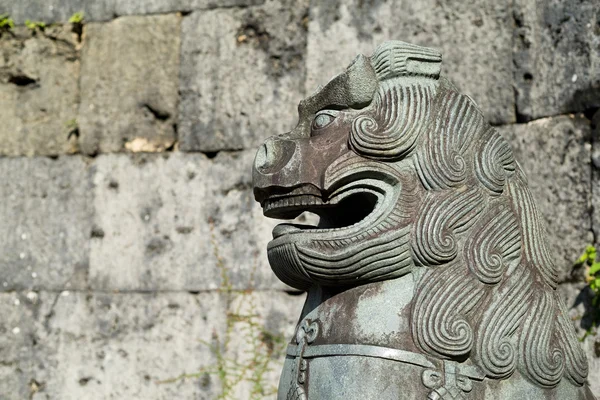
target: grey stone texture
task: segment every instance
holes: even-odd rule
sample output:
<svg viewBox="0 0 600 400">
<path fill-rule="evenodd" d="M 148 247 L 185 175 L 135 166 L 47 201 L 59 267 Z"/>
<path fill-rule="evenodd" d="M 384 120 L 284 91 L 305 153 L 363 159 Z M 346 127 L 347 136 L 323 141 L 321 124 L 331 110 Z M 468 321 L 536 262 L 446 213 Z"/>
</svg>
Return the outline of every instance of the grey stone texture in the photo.
<svg viewBox="0 0 600 400">
<path fill-rule="evenodd" d="M 114 13 L 114 0 L 29 0 L 25 1 L 21 0 L 0 0 L 0 14 L 7 14 L 18 24 L 24 24 L 25 20 L 40 21 L 48 23 L 63 22 L 67 22 L 72 15 L 77 12 L 83 12 L 87 21 L 91 21 L 108 20 L 112 18 Z"/>
<path fill-rule="evenodd" d="M 95 290 L 214 290 L 221 286 L 223 267 L 227 270 L 236 289 L 284 287 L 271 272 L 266 256 L 265 249 L 275 223 L 263 217 L 260 207 L 254 200 L 251 190 L 251 165 L 254 154 L 253 150 L 234 154 L 220 153 L 213 161 L 202 154 L 142 155 L 134 159 L 121 155 L 99 156 L 96 163 L 94 207 L 97 211 L 94 222 L 98 234 L 91 240 L 90 284 Z"/>
<path fill-rule="evenodd" d="M 162 16 L 132 17 L 122 17 L 108 23 L 93 23 L 85 25 L 82 56 L 81 99 L 79 117 L 81 151 L 88 154 L 126 150 L 135 152 L 140 151 L 150 152 L 162 151 L 174 144 L 176 135 L 175 126 L 177 119 L 180 15 L 171 14 Z"/>
<path fill-rule="evenodd" d="M 0 349 L 2 356 L 0 367 L 0 391 L 3 400 L 42 399 L 146 399 L 150 398 L 213 399 L 221 393 L 221 384 L 215 371 L 219 354 L 229 360 L 239 359 L 245 354 L 258 354 L 262 360 L 273 355 L 267 362 L 275 371 L 282 367 L 281 346 L 273 353 L 272 338 L 289 337 L 293 332 L 294 316 L 302 305 L 302 298 L 279 292 L 257 292 L 250 294 L 228 295 L 215 292 L 195 294 L 183 293 L 137 293 L 43 292 L 16 292 L 0 294 Z M 250 379 L 238 388 L 237 398 L 243 398 L 252 388 Z M 227 327 L 248 332 L 227 339 Z M 266 387 L 278 378 L 268 371 L 264 379 Z M 232 313 L 236 313 L 238 320 L 227 319 Z M 244 321 L 250 314 L 252 319 Z"/>
<path fill-rule="evenodd" d="M 113 0 L 115 3 L 115 14 L 120 15 L 151 14 L 156 13 L 164 13 L 182 11 L 187 12 L 195 10 L 200 10 L 218 8 L 240 7 L 264 4 L 265 0 Z"/>
<path fill-rule="evenodd" d="M 597 0 L 574 1 L 544 0 L 516 0 L 514 16 L 516 27 L 514 45 L 516 104 L 520 116 L 523 120 L 600 107 L 600 10 Z"/>
<path fill-rule="evenodd" d="M 9 14 L 17 24 L 24 24 L 26 20 L 41 21 L 48 23 L 66 23 L 75 12 L 82 12 L 87 22 L 106 21 L 121 15 L 139 15 L 163 13 L 189 12 L 195 10 L 210 9 L 220 7 L 238 7 L 262 4 L 265 0 L 26 0 L 0 0 L 0 14 Z"/>
<path fill-rule="evenodd" d="M 600 240 L 598 236 L 600 232 L 600 141 L 599 143 L 600 135 L 600 110 L 597 109 L 591 120 L 592 128 L 592 183 L 591 187 L 592 203 L 592 224 L 595 237 L 595 241 L 597 244 Z"/>
<path fill-rule="evenodd" d="M 91 204 L 92 184 L 89 167 L 85 161 L 76 155 L 55 160 L 47 158 L 0 158 L 0 174 L 2 181 L 0 187 L 2 231 L 2 240 L 0 244 L 0 291 L 26 289 L 34 289 L 59 290 L 65 288 L 83 288 L 86 284 L 89 265 L 90 233 L 92 229 L 92 211 Z"/>
<path fill-rule="evenodd" d="M 34 33 L 23 27 L 15 29 L 12 33 L 0 33 L 0 119 L 2 123 L 2 130 L 0 134 L 0 154 L 13 156 L 18 155 L 56 155 L 78 151 L 76 137 L 72 135 L 69 125 L 76 122 L 79 92 L 78 83 L 80 67 L 78 57 L 76 37 L 68 31 L 69 27 L 49 29 L 45 34 L 41 32 Z"/>
<path fill-rule="evenodd" d="M 307 55 L 307 69 L 306 92 L 311 93 L 345 68 L 359 52 L 369 56 L 377 45 L 386 40 L 401 40 L 424 46 L 440 49 L 443 55 L 442 73 L 446 74 L 461 91 L 471 96 L 483 110 L 487 120 L 496 124 L 515 122 L 513 89 L 511 85 L 512 79 L 512 17 L 511 2 L 506 0 L 494 1 L 477 0 L 441 2 L 432 0 L 419 1 L 394 0 L 386 2 L 366 2 L 358 0 L 337 0 L 315 3 L 310 10 L 310 16 Z"/>
<path fill-rule="evenodd" d="M 290 130 L 296 121 L 296 105 L 303 96 L 303 85 L 305 73 L 304 60 L 306 41 L 306 14 L 308 10 L 308 1 L 287 0 L 283 1 L 269 1 L 258 7 L 246 9 L 224 9 L 194 13 L 184 18 L 182 26 L 181 95 L 179 132 L 181 151 L 202 151 L 237 150 L 256 147 L 267 137 Z"/>
<path fill-rule="evenodd" d="M 591 134 L 590 121 L 580 114 L 546 118 L 523 124 L 509 125 L 498 128 L 500 132 L 512 144 L 516 159 L 524 170 L 539 210 L 545 219 L 550 250 L 554 252 L 555 265 L 559 271 L 559 280 L 569 280 L 574 263 L 587 245 L 594 241 L 591 224 Z"/>
</svg>

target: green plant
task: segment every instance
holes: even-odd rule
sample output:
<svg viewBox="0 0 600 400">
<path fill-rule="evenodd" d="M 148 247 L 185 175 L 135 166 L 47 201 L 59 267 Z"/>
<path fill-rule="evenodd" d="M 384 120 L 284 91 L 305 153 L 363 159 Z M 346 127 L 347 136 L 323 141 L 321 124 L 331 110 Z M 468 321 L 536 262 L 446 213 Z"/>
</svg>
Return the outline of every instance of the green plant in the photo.
<svg viewBox="0 0 600 400">
<path fill-rule="evenodd" d="M 68 22 L 74 24 L 82 24 L 84 20 L 84 13 L 82 12 L 76 12 L 69 18 Z"/>
<path fill-rule="evenodd" d="M 73 135 L 77 137 L 78 135 L 79 137 L 79 128 L 77 120 L 74 118 L 69 120 L 65 123 L 65 127 L 67 131 L 67 137 L 69 138 Z"/>
<path fill-rule="evenodd" d="M 580 265 L 584 265 L 586 268 L 586 281 L 593 292 L 594 296 L 592 299 L 592 304 L 595 308 L 599 306 L 600 298 L 600 262 L 596 262 L 597 253 L 595 247 L 590 244 L 586 249 L 583 255 L 578 259 L 577 264 Z"/>
<path fill-rule="evenodd" d="M 586 311 L 586 316 L 590 316 L 591 323 L 585 334 L 580 340 L 584 340 L 588 336 L 592 334 L 597 326 L 600 318 L 600 261 L 596 261 L 597 257 L 597 253 L 596 248 L 592 245 L 588 245 L 583 253 L 576 262 L 576 267 L 585 267 L 585 279 L 592 293 L 591 306 L 592 306 L 591 310 Z"/>
<path fill-rule="evenodd" d="M 29 29 L 33 31 L 34 31 L 37 29 L 42 30 L 42 31 L 46 28 L 46 24 L 45 23 L 40 21 L 36 21 L 26 20 L 25 22 L 25 26 Z"/>
<path fill-rule="evenodd" d="M 224 400 L 237 399 L 235 390 L 242 385 L 248 392 L 248 399 L 262 399 L 276 394 L 278 388 L 267 386 L 266 375 L 271 369 L 271 361 L 283 357 L 286 341 L 282 335 L 273 333 L 265 329 L 261 322 L 262 316 L 254 312 L 257 308 L 256 298 L 252 290 L 235 290 L 229 277 L 228 271 L 222 258 L 219 253 L 213 231 L 215 226 L 210 222 L 211 240 L 221 277 L 221 283 L 219 290 L 226 300 L 227 308 L 225 332 L 221 335 L 214 332 L 211 341 L 199 341 L 211 351 L 216 360 L 214 364 L 193 373 L 185 373 L 173 378 L 164 380 L 157 383 L 172 383 L 189 379 L 205 382 L 211 375 L 217 377 L 221 385 L 220 392 L 217 399 Z M 231 357 L 227 355 L 236 351 L 241 344 L 243 351 L 243 357 Z M 253 276 L 250 280 L 252 286 Z"/>
<path fill-rule="evenodd" d="M 74 118 L 69 120 L 65 123 L 65 127 L 70 131 L 72 131 L 78 129 L 78 124 L 76 119 Z"/>
<path fill-rule="evenodd" d="M 0 30 L 9 30 L 14 28 L 14 23 L 13 19 L 8 16 L 10 15 L 4 14 L 0 14 Z"/>
</svg>

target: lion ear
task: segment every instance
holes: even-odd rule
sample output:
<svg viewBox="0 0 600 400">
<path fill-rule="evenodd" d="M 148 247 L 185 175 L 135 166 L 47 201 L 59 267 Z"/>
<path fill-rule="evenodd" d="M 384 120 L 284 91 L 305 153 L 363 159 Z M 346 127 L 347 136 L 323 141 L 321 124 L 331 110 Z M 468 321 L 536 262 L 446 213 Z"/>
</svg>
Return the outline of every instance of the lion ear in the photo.
<svg viewBox="0 0 600 400">
<path fill-rule="evenodd" d="M 400 41 L 387 41 L 380 45 L 375 51 L 371 57 L 371 63 L 380 81 L 403 76 L 422 76 L 436 79 L 440 77 L 442 57 L 440 52 L 434 49 L 411 44 Z"/>
</svg>

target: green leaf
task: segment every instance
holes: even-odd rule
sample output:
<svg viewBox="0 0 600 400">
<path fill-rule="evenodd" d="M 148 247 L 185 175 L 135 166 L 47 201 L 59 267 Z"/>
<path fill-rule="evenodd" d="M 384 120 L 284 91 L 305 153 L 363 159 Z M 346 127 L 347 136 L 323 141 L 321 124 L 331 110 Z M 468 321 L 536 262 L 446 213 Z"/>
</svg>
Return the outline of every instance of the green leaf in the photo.
<svg viewBox="0 0 600 400">
<path fill-rule="evenodd" d="M 15 28 L 14 27 L 14 23 L 13 19 L 8 16 L 10 15 L 5 14 L 1 14 L 0 17 L 0 28 L 9 29 Z"/>
<path fill-rule="evenodd" d="M 69 18 L 68 22 L 74 24 L 79 24 L 83 23 L 84 17 L 84 16 L 83 12 L 76 12 Z"/>
<path fill-rule="evenodd" d="M 591 266 L 588 273 L 589 273 L 590 276 L 592 276 L 600 272 L 600 262 L 594 262 Z"/>
<path fill-rule="evenodd" d="M 591 245 L 588 245 L 583 253 L 576 262 L 576 265 L 582 265 L 586 263 L 590 266 L 594 261 L 595 263 L 596 255 L 597 255 L 595 247 Z"/>
</svg>

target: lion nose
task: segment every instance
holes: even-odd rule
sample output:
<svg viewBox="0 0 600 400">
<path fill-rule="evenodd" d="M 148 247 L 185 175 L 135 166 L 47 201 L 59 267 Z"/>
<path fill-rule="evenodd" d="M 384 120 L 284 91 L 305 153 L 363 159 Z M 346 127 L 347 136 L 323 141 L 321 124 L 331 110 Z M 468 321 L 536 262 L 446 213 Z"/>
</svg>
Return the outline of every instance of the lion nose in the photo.
<svg viewBox="0 0 600 400">
<path fill-rule="evenodd" d="M 275 173 L 285 167 L 295 152 L 295 146 L 294 142 L 272 138 L 268 138 L 265 142 L 259 149 L 255 158 L 255 168 L 258 173 L 267 175 Z"/>
<path fill-rule="evenodd" d="M 297 149 L 296 142 L 276 137 L 266 139 L 264 144 L 260 147 L 255 157 L 253 172 L 253 182 L 255 199 L 262 203 L 265 198 L 277 192 L 285 192 L 299 184 L 299 165 L 293 165 L 298 163 L 298 157 L 294 158 Z"/>
</svg>

